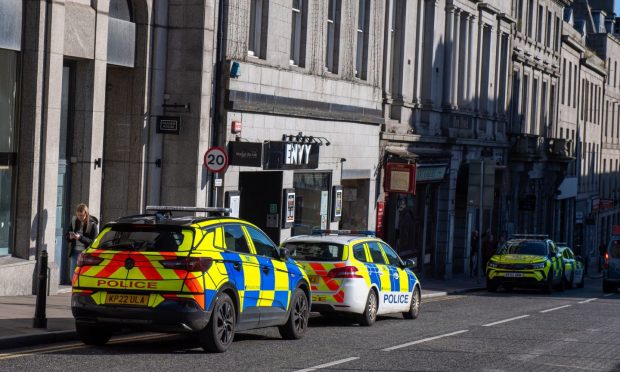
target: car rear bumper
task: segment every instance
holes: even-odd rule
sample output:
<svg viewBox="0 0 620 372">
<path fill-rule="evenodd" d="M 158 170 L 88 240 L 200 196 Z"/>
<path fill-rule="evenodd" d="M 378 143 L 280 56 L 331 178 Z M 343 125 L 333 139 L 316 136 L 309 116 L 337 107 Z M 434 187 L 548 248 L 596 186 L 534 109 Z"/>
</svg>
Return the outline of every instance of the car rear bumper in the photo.
<svg viewBox="0 0 620 372">
<path fill-rule="evenodd" d="M 155 307 L 139 307 L 108 305 L 98 305 L 88 296 L 73 294 L 71 303 L 73 315 L 77 322 L 99 324 L 143 330 L 163 332 L 191 332 L 201 330 L 208 324 L 211 312 L 202 310 L 197 303 L 190 301 L 181 301 L 167 300 Z"/>
<path fill-rule="evenodd" d="M 369 291 L 369 289 L 365 283 L 364 279 L 358 278 L 354 279 L 348 279 L 344 280 L 341 287 L 336 292 L 312 292 L 312 305 L 311 310 L 321 312 L 344 312 L 362 314 L 364 311 Z"/>
</svg>

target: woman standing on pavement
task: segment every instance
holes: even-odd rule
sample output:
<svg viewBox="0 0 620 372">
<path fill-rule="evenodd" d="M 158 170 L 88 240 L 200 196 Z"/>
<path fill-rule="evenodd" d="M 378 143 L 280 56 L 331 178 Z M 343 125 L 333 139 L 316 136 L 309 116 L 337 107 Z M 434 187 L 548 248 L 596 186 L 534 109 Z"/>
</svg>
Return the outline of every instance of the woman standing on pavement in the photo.
<svg viewBox="0 0 620 372">
<path fill-rule="evenodd" d="M 66 236 L 69 240 L 69 244 L 70 270 L 70 277 L 73 277 L 77 264 L 77 260 L 80 253 L 88 247 L 99 233 L 98 223 L 98 219 L 90 215 L 87 204 L 81 203 L 76 208 L 76 214 L 71 223 L 71 229 Z"/>
</svg>

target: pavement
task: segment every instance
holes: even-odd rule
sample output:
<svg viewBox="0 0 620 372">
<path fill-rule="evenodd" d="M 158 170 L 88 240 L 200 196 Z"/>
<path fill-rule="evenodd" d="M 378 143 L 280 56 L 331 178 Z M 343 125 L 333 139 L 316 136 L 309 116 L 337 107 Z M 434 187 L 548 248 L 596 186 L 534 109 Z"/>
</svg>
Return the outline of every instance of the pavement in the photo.
<svg viewBox="0 0 620 372">
<path fill-rule="evenodd" d="M 46 296 L 46 309 L 45 313 L 47 321 L 46 328 L 33 328 L 36 300 L 36 296 L 0 296 L 0 349 L 8 349 L 21 347 L 34 346 L 42 344 L 67 341 L 72 341 L 77 339 L 74 322 L 71 311 L 71 300 L 70 287 L 62 287 L 58 294 Z M 422 290 L 422 299 L 465 293 L 485 289 L 485 282 L 483 278 L 479 279 L 462 276 L 458 276 L 448 280 L 421 278 Z"/>
</svg>

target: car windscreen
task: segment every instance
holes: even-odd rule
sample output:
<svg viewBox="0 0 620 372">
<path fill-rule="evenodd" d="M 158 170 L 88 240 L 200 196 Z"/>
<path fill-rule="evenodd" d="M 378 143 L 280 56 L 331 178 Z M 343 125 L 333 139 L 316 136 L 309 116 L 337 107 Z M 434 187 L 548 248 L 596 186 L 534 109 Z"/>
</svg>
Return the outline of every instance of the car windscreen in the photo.
<svg viewBox="0 0 620 372">
<path fill-rule="evenodd" d="M 512 242 L 508 241 L 499 251 L 499 254 L 513 254 L 530 255 L 534 255 L 547 256 L 547 247 L 545 243 L 541 241 L 524 241 Z"/>
<path fill-rule="evenodd" d="M 288 242 L 283 246 L 288 249 L 292 258 L 296 260 L 307 261 L 341 261 L 343 254 L 343 245 L 334 243 L 324 242 Z"/>
<path fill-rule="evenodd" d="M 184 229 L 179 226 L 145 225 L 122 224 L 105 227 L 93 244 L 93 248 L 104 250 L 152 252 L 172 252 L 187 251 L 191 249 L 193 238 L 193 231 L 190 229 Z"/>
</svg>

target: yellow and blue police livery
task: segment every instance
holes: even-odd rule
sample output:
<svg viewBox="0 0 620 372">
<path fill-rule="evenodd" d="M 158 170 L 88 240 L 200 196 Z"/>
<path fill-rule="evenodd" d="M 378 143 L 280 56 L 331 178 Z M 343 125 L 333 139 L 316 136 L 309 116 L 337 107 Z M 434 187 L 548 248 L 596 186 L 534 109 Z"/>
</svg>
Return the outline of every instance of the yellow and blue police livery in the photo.
<svg viewBox="0 0 620 372">
<path fill-rule="evenodd" d="M 486 282 L 488 290 L 494 292 L 501 284 L 507 291 L 515 287 L 540 287 L 547 293 L 551 293 L 555 286 L 560 290 L 564 290 L 564 266 L 562 257 L 553 241 L 545 236 L 533 235 L 516 235 L 509 240 L 490 258 L 486 268 Z"/>
<path fill-rule="evenodd" d="M 81 255 L 73 277 L 72 309 L 79 338 L 87 344 L 102 345 L 109 340 L 114 330 L 122 327 L 167 332 L 195 332 L 205 351 L 221 352 L 226 350 L 233 341 L 235 331 L 278 325 L 282 337 L 289 339 L 301 338 L 306 331 L 310 305 L 310 284 L 304 270 L 290 258 L 287 250 L 278 248 L 258 227 L 246 221 L 225 216 L 227 210 L 214 208 L 164 207 L 148 207 L 158 213 L 126 217 L 106 225 L 90 247 Z M 171 217 L 171 211 L 206 212 L 214 215 L 207 217 Z"/>
<path fill-rule="evenodd" d="M 584 286 L 584 266 L 583 259 L 579 256 L 574 254 L 571 248 L 564 243 L 556 243 L 559 253 L 562 257 L 563 265 L 563 278 L 565 287 L 569 289 L 575 286 L 582 289 Z"/>
<path fill-rule="evenodd" d="M 407 318 L 417 318 L 420 310 L 421 289 L 419 281 L 413 272 L 415 261 L 409 259 L 406 264 L 388 244 L 373 236 L 371 232 L 358 232 L 346 230 L 322 230 L 310 235 L 295 236 L 283 242 L 282 246 L 288 249 L 295 260 L 302 265 L 309 277 L 312 294 L 312 310 L 325 314 L 336 312 L 358 315 L 361 325 L 371 325 L 376 321 L 376 315 L 401 312 Z"/>
</svg>

